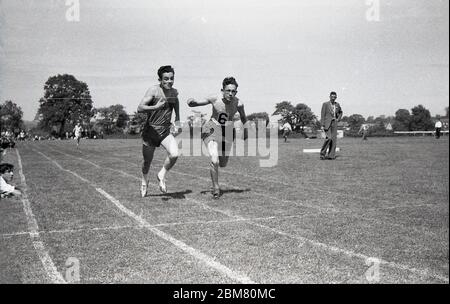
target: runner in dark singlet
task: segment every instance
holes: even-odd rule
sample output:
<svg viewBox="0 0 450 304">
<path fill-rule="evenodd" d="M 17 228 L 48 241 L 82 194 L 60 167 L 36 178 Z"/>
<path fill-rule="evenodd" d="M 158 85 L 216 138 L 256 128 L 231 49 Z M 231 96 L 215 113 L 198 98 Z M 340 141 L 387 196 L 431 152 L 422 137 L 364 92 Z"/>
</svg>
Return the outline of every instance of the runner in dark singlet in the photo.
<svg viewBox="0 0 450 304">
<path fill-rule="evenodd" d="M 145 197 L 147 193 L 148 183 L 148 174 L 153 157 L 155 149 L 161 145 L 166 149 L 168 155 L 164 162 L 163 167 L 157 175 L 160 190 L 164 193 L 167 193 L 165 174 L 174 166 L 179 154 L 178 145 L 174 137 L 171 133 L 171 119 L 173 110 L 175 110 L 175 124 L 179 126 L 179 108 L 178 93 L 176 89 L 172 87 L 174 82 L 174 69 L 170 66 L 163 66 L 158 71 L 158 75 L 160 84 L 153 86 L 149 89 L 138 107 L 138 112 L 143 113 L 147 113 L 148 115 L 142 134 L 143 142 L 143 157 L 141 191 L 141 196 Z M 180 131 L 180 127 L 176 127 L 175 132 Z"/>
</svg>

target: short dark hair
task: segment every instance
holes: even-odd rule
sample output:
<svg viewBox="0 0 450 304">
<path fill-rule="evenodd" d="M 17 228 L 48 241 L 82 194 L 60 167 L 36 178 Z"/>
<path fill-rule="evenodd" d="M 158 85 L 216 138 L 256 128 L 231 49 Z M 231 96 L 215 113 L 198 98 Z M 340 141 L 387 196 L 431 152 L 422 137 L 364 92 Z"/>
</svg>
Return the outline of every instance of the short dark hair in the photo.
<svg viewBox="0 0 450 304">
<path fill-rule="evenodd" d="M 157 73 L 160 80 L 162 77 L 163 73 L 169 73 L 171 72 L 175 74 L 175 72 L 172 66 L 168 65 L 166 66 L 162 66 L 159 68 Z"/>
<path fill-rule="evenodd" d="M 1 150 L 6 150 L 6 149 L 11 147 L 11 145 L 9 141 L 7 140 L 2 140 L 4 139 L 0 140 L 0 146 Z"/>
<path fill-rule="evenodd" d="M 233 77 L 227 77 L 223 80 L 222 85 L 222 87 L 225 88 L 226 86 L 231 84 L 236 86 L 237 89 L 238 85 L 238 84 L 235 78 Z"/>
<path fill-rule="evenodd" d="M 14 165 L 7 163 L 3 163 L 1 164 L 0 165 L 0 174 L 4 174 L 8 172 L 12 172 L 14 169 Z"/>
<path fill-rule="evenodd" d="M 337 97 L 337 93 L 333 91 L 331 92 L 330 93 L 330 97 L 332 95 L 336 95 Z"/>
</svg>

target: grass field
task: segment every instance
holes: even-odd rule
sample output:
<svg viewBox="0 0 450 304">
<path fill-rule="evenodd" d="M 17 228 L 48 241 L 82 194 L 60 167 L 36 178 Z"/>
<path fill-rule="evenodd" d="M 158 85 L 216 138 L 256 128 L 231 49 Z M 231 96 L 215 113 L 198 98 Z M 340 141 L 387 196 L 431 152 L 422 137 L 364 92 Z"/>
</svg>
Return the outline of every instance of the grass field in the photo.
<svg viewBox="0 0 450 304">
<path fill-rule="evenodd" d="M 24 199 L 2 199 L 0 206 L 0 283 L 29 283 L 76 282 L 78 277 L 73 275 L 74 267 L 79 264 L 79 283 L 376 283 L 448 283 L 449 269 L 449 137 L 439 140 L 429 137 L 406 137 L 362 140 L 346 138 L 339 141 L 340 152 L 336 161 L 320 161 L 317 154 L 302 154 L 302 148 L 320 148 L 321 140 L 291 140 L 286 144 L 280 141 L 278 166 L 271 168 L 261 168 L 256 157 L 233 157 L 219 176 L 225 194 L 218 200 L 213 200 L 209 192 L 210 182 L 207 157 L 181 157 L 168 176 L 168 194 L 161 194 L 156 185 L 156 175 L 166 154 L 161 148 L 155 155 L 149 194 L 145 199 L 139 196 L 141 151 L 140 140 L 85 140 L 77 151 L 74 141 L 19 142 L 16 150 L 10 150 L 3 161 L 16 165 L 15 183 L 27 189 Z"/>
</svg>

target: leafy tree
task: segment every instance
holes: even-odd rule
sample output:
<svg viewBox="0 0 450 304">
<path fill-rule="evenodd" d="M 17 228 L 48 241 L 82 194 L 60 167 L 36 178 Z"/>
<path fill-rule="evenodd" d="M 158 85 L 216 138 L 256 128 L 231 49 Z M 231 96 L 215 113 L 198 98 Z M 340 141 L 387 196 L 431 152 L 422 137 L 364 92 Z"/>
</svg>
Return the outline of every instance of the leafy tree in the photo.
<svg viewBox="0 0 450 304">
<path fill-rule="evenodd" d="M 293 114 L 294 114 L 295 124 L 300 130 L 303 134 L 304 127 L 312 125 L 316 122 L 316 117 L 311 110 L 306 104 L 300 103 L 295 106 L 295 108 Z"/>
<path fill-rule="evenodd" d="M 384 115 L 380 115 L 382 116 L 377 117 L 371 121 L 371 123 L 380 125 L 384 125 L 387 121 L 387 119 Z M 367 122 L 369 123 L 368 120 Z"/>
<path fill-rule="evenodd" d="M 372 135 L 378 135 L 382 134 L 386 132 L 386 126 L 385 128 L 386 120 L 386 119 L 382 117 L 376 117 L 378 118 L 374 119 L 372 123 L 374 124 L 369 130 L 369 134 Z"/>
<path fill-rule="evenodd" d="M 247 115 L 247 119 L 250 121 L 254 121 L 256 124 L 258 120 L 265 120 L 266 122 L 266 126 L 268 125 L 270 121 L 269 114 L 265 112 L 260 112 L 258 113 L 253 113 L 249 115 Z"/>
<path fill-rule="evenodd" d="M 411 117 L 409 110 L 405 109 L 400 109 L 396 111 L 393 126 L 394 130 L 399 131 L 410 131 Z"/>
<path fill-rule="evenodd" d="M 349 117 L 348 122 L 350 130 L 354 132 L 358 132 L 361 127 L 365 122 L 365 118 L 362 115 L 358 114 L 354 114 L 350 116 Z"/>
<path fill-rule="evenodd" d="M 269 114 L 265 112 L 260 112 L 256 113 L 253 113 L 249 115 L 247 115 L 247 120 L 255 123 L 254 124 L 254 125 L 256 133 L 258 134 L 259 126 L 258 122 L 260 121 L 264 121 L 265 122 L 265 126 L 267 127 L 270 121 Z"/>
<path fill-rule="evenodd" d="M 375 120 L 374 116 L 369 116 L 366 121 L 368 123 L 374 123 L 375 121 Z"/>
<path fill-rule="evenodd" d="M 343 116 L 341 119 L 342 122 L 348 122 L 349 118 L 348 116 Z"/>
<path fill-rule="evenodd" d="M 0 130 L 9 130 L 17 134 L 22 127 L 23 129 L 23 122 L 22 118 L 23 116 L 23 112 L 21 108 L 16 104 L 10 100 L 6 100 L 3 104 L 0 105 Z"/>
<path fill-rule="evenodd" d="M 290 123 L 293 127 L 301 132 L 303 132 L 305 126 L 315 125 L 317 119 L 310 108 L 306 104 L 300 103 L 294 107 L 291 103 L 287 101 L 283 101 L 283 102 L 276 104 L 275 108 L 276 108 L 275 112 L 271 115 L 282 115 L 282 120 L 281 118 L 282 123 L 286 123 L 286 122 Z"/>
<path fill-rule="evenodd" d="M 101 129 L 105 134 L 111 134 L 119 132 L 123 132 L 124 129 L 127 125 L 129 119 L 128 115 L 124 109 L 123 105 L 118 104 L 112 105 L 108 107 L 104 107 L 95 109 L 96 114 L 98 118 L 95 124 L 97 128 Z"/>
<path fill-rule="evenodd" d="M 418 105 L 411 110 L 412 115 L 411 116 L 411 123 L 410 127 L 412 131 L 426 131 L 433 130 L 434 128 L 434 124 L 431 118 L 431 116 L 430 112 L 426 108 L 421 105 Z"/>
<path fill-rule="evenodd" d="M 66 130 L 72 128 L 75 123 L 80 120 L 86 125 L 92 115 L 92 101 L 87 84 L 78 80 L 72 75 L 65 74 L 50 77 L 44 85 L 44 96 L 39 100 L 40 106 L 38 112 L 40 119 L 39 127 L 45 130 L 51 130 L 55 127 L 59 128 L 59 134 L 61 137 Z"/>
<path fill-rule="evenodd" d="M 133 113 L 133 118 L 131 119 L 131 123 L 134 124 L 142 126 L 146 121 L 147 117 L 147 114 L 138 112 L 137 111 Z"/>
<path fill-rule="evenodd" d="M 282 101 L 284 102 L 277 103 L 275 107 L 275 112 L 271 115 L 281 115 L 282 117 L 282 122 L 285 123 L 287 122 L 294 126 L 294 117 L 293 113 L 295 108 L 294 107 L 289 101 Z"/>
</svg>

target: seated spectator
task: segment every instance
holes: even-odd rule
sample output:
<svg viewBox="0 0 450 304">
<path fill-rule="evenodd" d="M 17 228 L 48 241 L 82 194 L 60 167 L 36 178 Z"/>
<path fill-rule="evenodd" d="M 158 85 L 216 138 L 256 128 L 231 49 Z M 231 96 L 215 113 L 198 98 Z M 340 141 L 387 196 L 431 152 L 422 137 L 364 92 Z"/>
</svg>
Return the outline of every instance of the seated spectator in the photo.
<svg viewBox="0 0 450 304">
<path fill-rule="evenodd" d="M 11 185 L 6 182 L 5 178 L 7 178 L 8 180 L 8 176 L 9 174 L 9 180 L 13 180 L 13 174 L 14 166 L 10 164 L 4 163 L 5 164 L 0 164 L 0 196 L 1 198 L 14 196 L 21 196 L 22 194 L 21 190 L 17 187 Z"/>
</svg>

